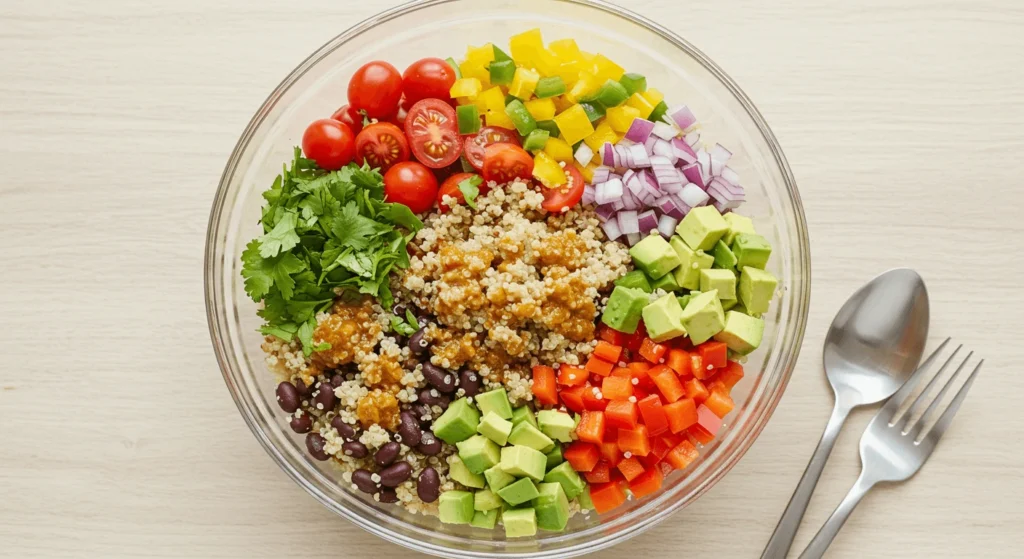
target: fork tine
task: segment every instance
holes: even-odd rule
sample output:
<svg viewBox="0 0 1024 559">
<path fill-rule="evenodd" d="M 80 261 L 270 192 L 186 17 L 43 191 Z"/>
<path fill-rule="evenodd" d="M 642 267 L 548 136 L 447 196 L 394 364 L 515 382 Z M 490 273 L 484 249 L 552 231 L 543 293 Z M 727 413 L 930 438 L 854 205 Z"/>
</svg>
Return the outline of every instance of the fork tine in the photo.
<svg viewBox="0 0 1024 559">
<path fill-rule="evenodd" d="M 924 402 L 925 397 L 929 394 L 931 390 L 945 372 L 947 368 L 964 345 L 961 344 L 957 347 L 935 375 L 929 381 L 922 391 L 918 395 L 904 413 L 901 419 L 903 423 L 903 432 L 904 434 L 912 427 L 910 422 L 913 416 L 915 410 L 920 403 Z"/>
<path fill-rule="evenodd" d="M 880 416 L 884 417 L 888 416 L 890 422 L 896 419 L 895 415 L 898 410 L 935 359 L 949 342 L 951 338 L 946 338 L 918 368 L 915 372 L 894 395 L 887 400 L 879 414 Z M 881 415 L 884 411 L 886 415 Z"/>
<path fill-rule="evenodd" d="M 973 355 L 973 351 L 970 351 L 944 385 L 937 395 L 913 425 L 910 424 L 910 417 L 908 411 L 907 424 L 903 430 L 903 434 L 906 434 L 913 430 L 915 440 L 927 423 L 928 419 L 941 402 L 943 398 Z M 929 389 L 931 384 L 941 376 L 941 370 L 929 385 Z"/>
<path fill-rule="evenodd" d="M 953 399 L 931 429 L 925 436 L 932 437 L 937 441 L 945 432 L 951 423 L 954 416 L 960 407 L 982 366 L 984 359 L 978 362 L 968 379 L 964 383 Z"/>
</svg>

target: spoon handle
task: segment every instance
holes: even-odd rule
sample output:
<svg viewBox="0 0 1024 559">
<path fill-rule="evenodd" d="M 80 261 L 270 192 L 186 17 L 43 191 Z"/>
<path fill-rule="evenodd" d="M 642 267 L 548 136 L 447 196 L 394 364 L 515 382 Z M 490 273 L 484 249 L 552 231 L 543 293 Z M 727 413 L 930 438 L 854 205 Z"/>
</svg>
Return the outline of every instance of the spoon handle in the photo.
<svg viewBox="0 0 1024 559">
<path fill-rule="evenodd" d="M 840 431 L 851 409 L 837 401 L 820 441 L 768 543 L 762 554 L 760 559 L 784 559 L 790 549 L 814 490 Z"/>
</svg>

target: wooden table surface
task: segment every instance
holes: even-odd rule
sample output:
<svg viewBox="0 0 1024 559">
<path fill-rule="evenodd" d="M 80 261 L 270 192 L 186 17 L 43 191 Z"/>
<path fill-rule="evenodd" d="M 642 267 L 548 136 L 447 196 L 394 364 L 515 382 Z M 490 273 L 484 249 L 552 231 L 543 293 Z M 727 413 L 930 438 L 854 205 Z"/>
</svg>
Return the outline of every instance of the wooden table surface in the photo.
<svg viewBox="0 0 1024 559">
<path fill-rule="evenodd" d="M 3 557 L 410 557 L 410 552 L 379 540 L 329 513 L 284 476 L 250 435 L 225 388 L 209 342 L 202 289 L 203 246 L 209 207 L 224 162 L 250 116 L 280 79 L 310 52 L 346 27 L 397 1 L 309 0 L 298 2 L 225 0 L 42 2 L 6 0 L 0 4 L 0 254 L 0 551 Z M 932 461 L 909 483 L 879 489 L 860 506 L 832 548 L 831 557 L 1020 557 L 1024 546 L 1024 483 L 1020 434 L 1024 427 L 1024 337 L 1022 291 L 1024 100 L 1024 4 L 1014 0 L 816 0 L 620 1 L 684 35 L 725 68 L 756 102 L 785 148 L 801 189 L 813 243 L 813 300 L 803 352 L 788 391 L 763 434 L 734 471 L 697 503 L 637 539 L 593 557 L 654 556 L 757 557 L 784 507 L 828 416 L 832 400 L 820 366 L 823 337 L 836 310 L 863 281 L 893 266 L 919 269 L 931 289 L 933 341 L 952 335 L 988 359 L 985 370 Z M 795 548 L 801 550 L 858 474 L 857 439 L 871 412 L 861 411 L 843 433 L 809 510 Z"/>
</svg>

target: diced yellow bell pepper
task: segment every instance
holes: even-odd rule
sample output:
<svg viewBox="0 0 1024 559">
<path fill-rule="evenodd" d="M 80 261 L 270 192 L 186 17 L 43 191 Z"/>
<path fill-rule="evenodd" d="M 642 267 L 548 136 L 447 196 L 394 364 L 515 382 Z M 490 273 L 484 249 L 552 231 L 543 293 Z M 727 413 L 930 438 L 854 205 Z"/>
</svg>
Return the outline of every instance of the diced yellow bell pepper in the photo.
<svg viewBox="0 0 1024 559">
<path fill-rule="evenodd" d="M 544 99 L 536 99 L 525 102 L 525 107 L 535 120 L 539 121 L 550 120 L 556 115 L 556 108 L 554 100 L 550 98 Z"/>
<path fill-rule="evenodd" d="M 572 163 L 580 172 L 584 179 L 588 183 L 593 183 L 594 173 L 598 165 L 594 163 L 591 163 L 585 166 L 582 165 L 577 162 Z"/>
<path fill-rule="evenodd" d="M 496 86 L 482 92 L 476 96 L 474 101 L 481 114 L 489 111 L 496 111 L 504 113 L 504 105 L 505 96 L 500 87 Z"/>
<path fill-rule="evenodd" d="M 474 78 L 479 80 L 482 84 L 482 88 L 486 88 L 490 87 L 490 75 L 489 70 L 486 64 L 482 65 L 474 61 L 468 60 L 460 64 L 460 71 L 462 74 L 463 78 Z"/>
<path fill-rule="evenodd" d="M 572 88 L 579 81 L 580 75 L 580 66 L 581 62 L 575 61 L 573 62 L 563 62 L 559 67 L 555 75 L 562 77 L 562 78 L 565 83 L 567 88 Z"/>
<path fill-rule="evenodd" d="M 488 111 L 485 115 L 485 122 L 487 126 L 492 126 L 499 127 L 511 130 L 515 130 L 515 124 L 503 110 L 497 111 Z"/>
<path fill-rule="evenodd" d="M 540 77 L 538 73 L 532 70 L 524 68 L 517 68 L 511 85 L 509 88 L 509 94 L 514 96 L 522 100 L 527 100 L 532 96 L 539 81 Z"/>
<path fill-rule="evenodd" d="M 466 56 L 466 62 L 473 62 L 481 66 L 486 66 L 495 59 L 493 46 L 490 42 L 481 47 L 475 47 L 471 46 L 467 47 Z"/>
<path fill-rule="evenodd" d="M 656 106 L 663 101 L 665 97 L 663 93 L 659 90 L 655 88 L 649 88 L 641 94 L 652 106 Z"/>
<path fill-rule="evenodd" d="M 554 119 L 559 128 L 564 140 L 571 145 L 573 145 L 594 133 L 594 128 L 590 120 L 582 106 L 576 104 L 554 117 Z"/>
<path fill-rule="evenodd" d="M 558 162 L 545 152 L 541 151 L 536 154 L 534 164 L 533 177 L 546 187 L 550 188 L 556 186 L 566 184 L 567 178 L 564 170 Z"/>
<path fill-rule="evenodd" d="M 654 109 L 654 105 L 650 103 L 647 99 L 638 93 L 635 93 L 626 101 L 626 105 L 639 109 L 641 118 L 648 118 Z"/>
<path fill-rule="evenodd" d="M 561 62 L 555 54 L 545 48 L 536 53 L 534 60 L 534 67 L 541 75 L 545 77 L 558 75 L 561 68 Z"/>
<path fill-rule="evenodd" d="M 640 111 L 634 107 L 624 104 L 617 107 L 607 109 L 606 114 L 606 121 L 614 131 L 622 133 L 627 132 L 635 119 L 640 117 Z"/>
<path fill-rule="evenodd" d="M 626 71 L 623 68 L 601 54 L 596 54 L 591 62 L 592 68 L 592 72 L 598 79 L 600 84 L 608 80 L 618 81 Z"/>
<path fill-rule="evenodd" d="M 564 95 L 560 95 L 551 99 L 555 102 L 556 114 L 563 112 L 575 104 L 571 101 Z"/>
<path fill-rule="evenodd" d="M 559 58 L 560 62 L 575 62 L 581 60 L 581 52 L 575 40 L 570 38 L 568 39 L 562 39 L 554 41 L 549 44 L 549 49 Z"/>
<path fill-rule="evenodd" d="M 598 81 L 598 78 L 589 72 L 584 71 L 580 73 L 579 80 L 566 94 L 567 98 L 573 102 L 578 102 L 589 95 L 596 93 L 605 80 Z"/>
<path fill-rule="evenodd" d="M 467 97 L 457 97 L 459 98 L 455 98 L 459 106 L 473 104 L 475 104 L 476 101 L 474 99 Z"/>
<path fill-rule="evenodd" d="M 481 81 L 476 78 L 465 78 L 457 80 L 450 89 L 449 93 L 452 98 L 459 98 L 463 97 L 473 99 L 482 91 Z"/>
<path fill-rule="evenodd" d="M 606 122 L 601 122 L 593 133 L 583 140 L 595 153 L 599 151 L 603 144 L 608 143 L 616 143 L 617 138 L 615 133 L 611 126 Z"/>
<path fill-rule="evenodd" d="M 558 138 L 549 138 L 545 146 L 543 151 L 556 161 L 568 163 L 573 162 L 573 153 L 572 146 L 563 140 Z"/>
<path fill-rule="evenodd" d="M 544 50 L 544 45 L 542 35 L 539 28 L 535 28 L 510 38 L 510 54 L 518 66 L 534 67 L 537 53 Z"/>
</svg>

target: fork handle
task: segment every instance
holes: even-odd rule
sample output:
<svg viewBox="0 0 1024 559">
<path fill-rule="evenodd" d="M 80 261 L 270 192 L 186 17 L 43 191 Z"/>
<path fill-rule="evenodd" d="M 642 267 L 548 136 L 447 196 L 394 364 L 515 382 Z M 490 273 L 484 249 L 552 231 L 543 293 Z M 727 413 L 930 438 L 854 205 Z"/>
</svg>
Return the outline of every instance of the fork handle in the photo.
<svg viewBox="0 0 1024 559">
<path fill-rule="evenodd" d="M 843 500 L 800 555 L 800 559 L 820 559 L 828 548 L 856 506 L 867 493 L 876 483 L 866 478 L 863 472 Z"/>
<path fill-rule="evenodd" d="M 785 559 L 791 547 L 814 490 L 840 431 L 851 410 L 849 406 L 837 399 L 831 416 L 827 424 L 822 437 L 768 543 L 762 554 L 760 559 Z"/>
</svg>

